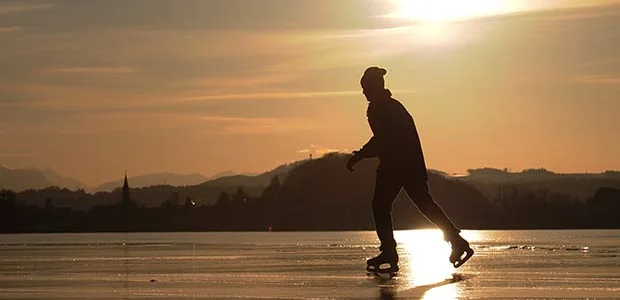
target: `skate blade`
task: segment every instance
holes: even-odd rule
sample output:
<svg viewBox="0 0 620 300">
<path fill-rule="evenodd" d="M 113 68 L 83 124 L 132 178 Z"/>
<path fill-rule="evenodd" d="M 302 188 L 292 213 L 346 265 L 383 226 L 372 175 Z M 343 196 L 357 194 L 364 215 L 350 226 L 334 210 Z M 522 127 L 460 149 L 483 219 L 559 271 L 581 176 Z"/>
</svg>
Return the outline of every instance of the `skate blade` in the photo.
<svg viewBox="0 0 620 300">
<path fill-rule="evenodd" d="M 458 268 L 461 266 L 473 256 L 474 252 L 474 250 L 470 248 L 469 248 L 464 251 L 465 256 L 462 255 L 454 262 L 453 263 L 454 268 Z"/>
<path fill-rule="evenodd" d="M 381 268 L 370 265 L 369 264 L 366 269 L 368 275 L 373 275 L 378 276 L 388 274 L 392 277 L 396 276 L 397 272 L 399 271 L 399 267 L 397 266 L 386 268 Z"/>
<path fill-rule="evenodd" d="M 375 272 L 370 272 L 372 271 L 367 272 L 367 276 L 374 276 L 375 278 L 384 279 L 389 279 L 394 278 L 398 276 L 398 274 L 397 272 L 393 272 L 388 270 L 389 271 Z"/>
</svg>

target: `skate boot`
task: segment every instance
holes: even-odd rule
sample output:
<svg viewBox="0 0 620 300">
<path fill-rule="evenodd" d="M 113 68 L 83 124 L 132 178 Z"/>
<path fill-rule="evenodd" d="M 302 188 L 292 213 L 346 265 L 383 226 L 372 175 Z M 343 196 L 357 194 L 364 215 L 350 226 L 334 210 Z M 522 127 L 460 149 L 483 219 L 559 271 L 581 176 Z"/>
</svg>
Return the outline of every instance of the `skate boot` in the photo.
<svg viewBox="0 0 620 300">
<path fill-rule="evenodd" d="M 451 254 L 449 259 L 455 268 L 457 268 L 464 264 L 467 260 L 473 256 L 474 250 L 470 247 L 468 242 L 458 234 L 457 234 L 448 240 L 451 246 Z"/>
<path fill-rule="evenodd" d="M 387 273 L 393 276 L 399 269 L 398 264 L 399 258 L 396 249 L 391 249 L 387 251 L 382 251 L 379 255 L 373 258 L 367 260 L 367 266 L 366 270 L 370 273 L 378 274 Z M 386 267 L 385 265 L 390 265 Z M 384 266 L 383 268 L 380 266 Z"/>
</svg>

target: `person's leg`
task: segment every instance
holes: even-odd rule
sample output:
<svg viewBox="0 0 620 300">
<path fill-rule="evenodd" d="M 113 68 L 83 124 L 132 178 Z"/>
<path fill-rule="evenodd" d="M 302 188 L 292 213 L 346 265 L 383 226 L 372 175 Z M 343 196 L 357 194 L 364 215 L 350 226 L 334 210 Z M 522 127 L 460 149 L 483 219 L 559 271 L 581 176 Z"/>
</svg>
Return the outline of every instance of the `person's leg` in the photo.
<svg viewBox="0 0 620 300">
<path fill-rule="evenodd" d="M 444 239 L 451 244 L 452 252 L 449 259 L 455 268 L 459 267 L 467 261 L 475 253 L 470 247 L 468 242 L 460 236 L 460 231 L 448 217 L 443 210 L 433 199 L 429 191 L 427 182 L 413 181 L 406 182 L 404 186 L 406 191 L 422 213 L 443 232 Z"/>
<path fill-rule="evenodd" d="M 459 234 L 460 231 L 448 217 L 441 207 L 435 202 L 431 195 L 426 181 L 414 180 L 408 180 L 404 185 L 405 190 L 411 199 L 416 205 L 422 214 L 442 231 L 444 235 L 444 239 L 448 241 L 453 237 Z"/>
<path fill-rule="evenodd" d="M 393 229 L 391 211 L 393 203 L 402 186 L 401 182 L 394 176 L 380 172 L 377 172 L 376 181 L 372 203 L 372 208 L 376 231 L 381 244 L 380 249 L 382 251 L 387 251 L 396 248 L 396 242 L 393 235 Z"/>
</svg>

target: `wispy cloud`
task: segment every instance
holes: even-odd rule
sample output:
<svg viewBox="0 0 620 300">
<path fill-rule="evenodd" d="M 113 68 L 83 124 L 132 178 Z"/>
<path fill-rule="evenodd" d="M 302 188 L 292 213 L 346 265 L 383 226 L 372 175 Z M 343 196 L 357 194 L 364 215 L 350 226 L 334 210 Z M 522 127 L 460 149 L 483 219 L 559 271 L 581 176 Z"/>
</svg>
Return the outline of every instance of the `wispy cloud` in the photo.
<svg viewBox="0 0 620 300">
<path fill-rule="evenodd" d="M 4 14 L 21 13 L 32 11 L 41 10 L 45 10 L 53 8 L 54 4 L 49 2 L 41 3 L 28 3 L 25 1 L 21 1 L 19 2 L 6 2 L 0 3 L 0 15 Z"/>
<path fill-rule="evenodd" d="M 193 94 L 183 91 L 173 91 L 153 92 L 137 90 L 127 90 L 122 87 L 90 86 L 66 84 L 49 84 L 29 82 L 0 83 L 0 92 L 21 96 L 17 99 L 12 100 L 7 98 L 0 102 L 0 107 L 14 107 L 43 110 L 87 111 L 98 110 L 111 110 L 148 107 L 152 108 L 173 105 L 190 105 L 194 103 L 221 101 L 250 100 L 271 100 L 278 101 L 292 99 L 317 99 L 334 98 L 348 96 L 359 96 L 361 91 L 315 91 L 281 92 L 274 88 L 270 91 L 262 92 L 261 91 L 244 93 L 229 93 L 217 89 L 207 94 Z"/>
<path fill-rule="evenodd" d="M 296 77 L 293 73 L 273 72 L 267 72 L 262 74 L 243 75 L 235 76 L 212 76 L 193 79 L 188 81 L 188 85 L 195 87 L 213 87 L 221 89 L 226 88 L 226 89 L 230 88 L 235 89 L 254 87 L 261 87 L 268 86 L 290 82 L 292 80 Z"/>
<path fill-rule="evenodd" d="M 182 101 L 203 101 L 216 100 L 239 99 L 254 99 L 258 100 L 269 99 L 287 99 L 310 98 L 325 98 L 341 96 L 359 95 L 361 91 L 334 91 L 312 92 L 271 92 L 257 93 L 235 94 L 218 94 L 202 95 L 183 97 L 179 99 Z"/>
<path fill-rule="evenodd" d="M 596 18 L 601 16 L 601 13 L 592 12 L 588 12 L 574 11 L 570 11 L 557 13 L 549 16 L 545 18 L 546 20 L 553 21 L 569 21 L 589 19 Z"/>
<path fill-rule="evenodd" d="M 126 107 L 131 107 L 139 105 L 144 105 L 148 98 L 138 96 L 135 92 L 130 92 L 120 89 L 101 87 L 96 87 L 65 84 L 50 84 L 30 82 L 0 82 L 0 91 L 9 95 L 12 94 L 20 95 L 19 99 L 14 100 L 6 99 L 0 102 L 0 106 L 5 107 L 16 107 L 33 109 L 52 110 L 61 110 L 84 111 L 100 109 L 111 109 L 122 108 L 124 102 Z"/>
<path fill-rule="evenodd" d="M 209 129 L 204 133 L 209 134 L 225 135 L 229 134 L 242 135 L 253 135 L 276 134 L 296 132 L 314 129 L 321 127 L 314 121 L 296 118 L 265 118 L 243 117 L 219 116 L 208 116 L 200 118 L 209 125 Z"/>
<path fill-rule="evenodd" d="M 120 112 L 91 111 L 72 114 L 65 117 L 48 120 L 44 125 L 36 122 L 27 122 L 19 124 L 12 131 L 19 135 L 37 134 L 64 135 L 87 135 L 113 133 L 126 134 L 151 134 L 162 135 L 179 133 L 206 136 L 237 135 L 265 135 L 291 133 L 299 133 L 324 127 L 324 125 L 303 117 L 272 117 L 234 116 L 221 114 L 187 113 Z M 87 124 L 87 126 L 76 126 L 76 124 Z"/>
<path fill-rule="evenodd" d="M 42 69 L 40 73 L 69 74 L 77 74 L 81 75 L 94 74 L 126 74 L 137 73 L 140 69 L 133 67 L 122 66 L 120 67 L 66 67 L 52 68 Z"/>
<path fill-rule="evenodd" d="M 7 33 L 14 32 L 18 31 L 23 30 L 23 27 L 17 26 L 9 26 L 7 27 L 0 27 L 0 33 Z"/>
<path fill-rule="evenodd" d="M 573 81 L 584 84 L 597 85 L 604 85 L 611 86 L 620 87 L 620 75 L 582 75 L 574 78 Z"/>
<path fill-rule="evenodd" d="M 329 153 L 336 152 L 345 152 L 349 150 L 347 149 L 337 149 L 325 147 L 317 145 L 312 144 L 307 148 L 302 149 L 295 151 L 298 153 L 310 154 L 319 156 L 322 155 Z"/>
<path fill-rule="evenodd" d="M 101 29 L 95 34 L 77 31 L 71 41 L 59 41 L 59 43 L 81 44 L 92 55 L 99 55 L 111 58 L 120 58 L 127 60 L 142 61 L 152 59 L 162 60 L 175 59 L 190 60 L 215 58 L 230 58 L 241 59 L 245 57 L 252 58 L 277 57 L 281 58 L 292 55 L 303 50 L 288 40 L 297 33 L 279 32 L 272 33 L 236 30 L 150 30 L 130 28 L 124 30 L 114 29 Z"/>
<path fill-rule="evenodd" d="M 33 157 L 34 155 L 30 153 L 26 153 L 10 152 L 0 152 L 0 157 L 7 158 L 26 158 Z"/>
<path fill-rule="evenodd" d="M 549 2 L 546 6 L 542 0 L 538 5 L 533 7 L 543 10 L 545 14 L 533 14 L 532 17 L 554 22 L 571 22 L 590 19 L 599 19 L 607 17 L 616 18 L 619 12 L 612 7 L 620 4 L 620 0 L 604 0 L 600 1 L 565 1 L 562 3 L 557 3 Z"/>
<path fill-rule="evenodd" d="M 515 14 L 532 13 L 543 11 L 568 10 L 596 7 L 600 7 L 620 4 L 620 0 L 596 0 L 582 1 L 576 0 L 572 1 L 556 0 L 534 1 L 500 1 L 472 0 L 463 2 L 455 0 L 452 6 L 457 6 L 456 8 L 448 9 L 443 9 L 441 2 L 435 1 L 441 4 L 420 4 L 427 1 L 394 1 L 394 5 L 393 12 L 378 16 L 381 17 L 390 18 L 411 19 L 417 21 L 449 20 L 449 21 L 473 19 Z"/>
<path fill-rule="evenodd" d="M 595 68 L 605 66 L 620 66 L 620 58 L 614 56 L 612 57 L 606 57 L 583 61 L 583 62 L 579 64 L 580 67 L 593 68 Z"/>
</svg>

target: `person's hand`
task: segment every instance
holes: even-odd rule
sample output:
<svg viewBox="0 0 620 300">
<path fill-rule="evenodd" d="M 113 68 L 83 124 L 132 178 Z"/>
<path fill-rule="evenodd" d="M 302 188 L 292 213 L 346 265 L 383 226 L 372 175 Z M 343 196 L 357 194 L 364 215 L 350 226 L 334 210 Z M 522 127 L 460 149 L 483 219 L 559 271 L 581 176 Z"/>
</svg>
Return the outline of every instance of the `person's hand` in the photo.
<svg viewBox="0 0 620 300">
<path fill-rule="evenodd" d="M 349 159 L 346 165 L 347 169 L 352 172 L 353 170 L 354 172 L 354 165 L 362 159 L 360 156 L 358 151 L 353 151 L 353 154 Z"/>
</svg>

